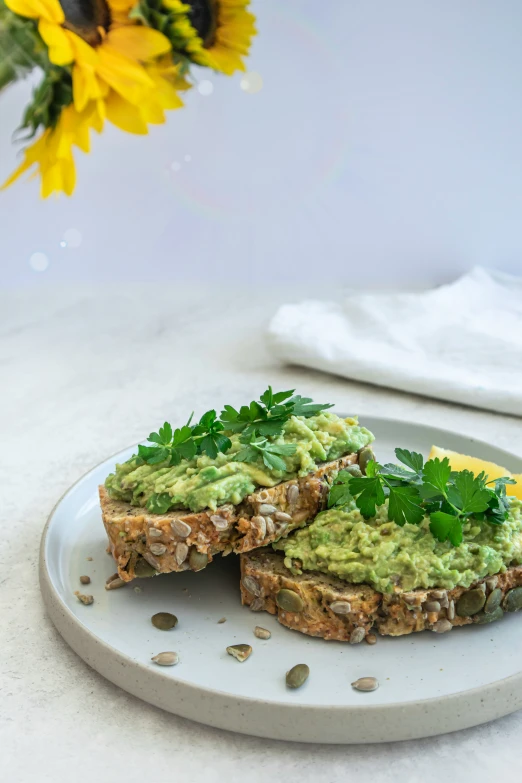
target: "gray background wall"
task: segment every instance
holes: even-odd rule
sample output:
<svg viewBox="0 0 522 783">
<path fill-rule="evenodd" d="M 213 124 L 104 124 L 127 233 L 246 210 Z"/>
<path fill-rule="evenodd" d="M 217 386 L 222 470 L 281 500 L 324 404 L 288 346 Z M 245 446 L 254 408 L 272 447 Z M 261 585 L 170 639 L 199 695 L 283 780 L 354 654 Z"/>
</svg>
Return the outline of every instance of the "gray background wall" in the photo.
<svg viewBox="0 0 522 783">
<path fill-rule="evenodd" d="M 253 5 L 260 29 L 247 67 L 263 76 L 263 89 L 251 95 L 240 88 L 241 75 L 229 78 L 202 71 L 197 77 L 213 82 L 212 95 L 190 92 L 185 109 L 171 114 L 167 125 L 154 128 L 148 140 L 109 128 L 93 141 L 92 155 L 78 154 L 78 186 L 74 197 L 40 202 L 36 183 L 18 184 L 0 195 L 0 272 L 2 285 L 52 283 L 58 281 L 177 280 L 253 282 L 333 277 L 342 285 L 424 284 L 446 280 L 477 263 L 522 273 L 522 1 L 514 0 L 257 0 Z M 25 82 L 0 97 L 0 176 L 3 180 L 16 163 L 10 135 L 18 122 L 31 85 Z M 35 252 L 47 258 L 43 265 L 46 271 L 36 272 L 29 261 Z"/>
</svg>

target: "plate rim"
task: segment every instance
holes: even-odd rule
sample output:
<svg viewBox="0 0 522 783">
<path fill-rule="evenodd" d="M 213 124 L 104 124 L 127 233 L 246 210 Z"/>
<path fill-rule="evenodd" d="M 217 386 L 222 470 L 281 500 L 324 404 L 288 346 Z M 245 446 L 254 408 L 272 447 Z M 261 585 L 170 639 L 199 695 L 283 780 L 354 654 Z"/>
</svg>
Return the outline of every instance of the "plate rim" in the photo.
<svg viewBox="0 0 522 783">
<path fill-rule="evenodd" d="M 47 567 L 46 550 L 49 530 L 58 507 L 75 488 L 106 462 L 137 446 L 137 442 L 111 454 L 86 471 L 61 494 L 49 513 L 41 537 L 39 552 L 39 578 L 41 591 L 48 614 L 63 638 L 82 659 L 99 673 L 119 687 L 145 701 L 182 717 L 222 729 L 265 738 L 333 744 L 373 743 L 422 738 L 478 725 L 522 708 L 522 671 L 486 684 L 444 695 L 378 705 L 323 705 L 274 700 L 267 701 L 248 695 L 233 695 L 225 691 L 193 684 L 136 659 L 111 645 L 88 628 L 67 605 L 55 585 Z M 419 422 L 368 414 L 367 418 L 389 425 L 418 427 L 454 436 L 459 436 L 490 448 L 493 444 L 463 433 Z M 160 687 L 149 695 L 143 694 L 143 686 L 129 683 L 122 674 L 127 667 L 138 668 L 143 679 Z M 272 713 L 277 710 L 282 720 L 282 734 L 274 735 Z M 258 717 L 245 721 L 244 707 L 258 709 Z M 198 701 L 202 696 L 213 704 L 205 703 L 205 719 L 201 720 Z M 511 460 L 522 458 L 498 446 L 493 447 Z M 459 705 L 468 718 L 457 713 Z M 445 729 L 440 731 L 440 722 L 445 720 Z M 398 713 L 402 713 L 403 722 L 397 720 Z M 117 667 L 111 665 L 111 659 L 116 659 Z M 170 702 L 174 695 L 174 710 Z M 305 716 L 313 712 L 312 720 Z M 324 725 L 318 729 L 318 721 Z M 367 415 L 359 414 L 360 420 Z"/>
</svg>

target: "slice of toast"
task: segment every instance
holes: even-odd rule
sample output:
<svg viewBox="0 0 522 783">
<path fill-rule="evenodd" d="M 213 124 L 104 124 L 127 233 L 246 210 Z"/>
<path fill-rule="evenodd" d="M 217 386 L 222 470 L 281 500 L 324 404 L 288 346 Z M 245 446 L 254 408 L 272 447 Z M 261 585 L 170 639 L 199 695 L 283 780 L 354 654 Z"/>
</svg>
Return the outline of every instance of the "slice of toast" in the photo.
<svg viewBox="0 0 522 783">
<path fill-rule="evenodd" d="M 354 453 L 321 465 L 313 473 L 281 483 L 271 488 L 262 488 L 244 499 L 239 505 L 226 504 L 213 511 L 209 509 L 198 512 L 191 512 L 187 510 L 175 511 L 162 515 L 152 514 L 142 507 L 134 507 L 125 502 L 112 500 L 104 486 L 99 487 L 103 522 L 109 539 L 109 548 L 117 563 L 119 575 L 125 582 L 137 577 L 190 569 L 197 571 L 204 567 L 216 553 L 245 552 L 267 545 L 302 526 L 324 508 L 331 482 L 341 469 L 357 463 L 358 455 Z"/>
<path fill-rule="evenodd" d="M 501 618 L 505 611 L 512 612 L 522 608 L 522 565 L 510 567 L 504 573 L 479 580 L 468 588 L 459 587 L 449 590 L 431 588 L 383 594 L 364 584 L 352 584 L 322 573 L 309 571 L 295 577 L 284 565 L 284 557 L 269 548 L 241 555 L 241 589 L 242 603 L 255 611 L 266 611 L 277 616 L 278 621 L 287 627 L 305 634 L 326 639 L 359 643 L 372 631 L 383 635 L 398 636 L 425 630 L 441 633 L 449 631 L 454 627 L 476 623 L 487 623 Z"/>
</svg>

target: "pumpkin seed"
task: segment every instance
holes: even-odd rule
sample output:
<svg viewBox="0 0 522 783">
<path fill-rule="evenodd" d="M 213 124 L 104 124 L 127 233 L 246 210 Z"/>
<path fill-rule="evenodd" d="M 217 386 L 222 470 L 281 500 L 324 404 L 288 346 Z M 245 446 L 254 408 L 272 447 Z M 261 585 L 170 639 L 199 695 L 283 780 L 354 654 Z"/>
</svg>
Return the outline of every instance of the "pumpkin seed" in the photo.
<svg viewBox="0 0 522 783">
<path fill-rule="evenodd" d="M 86 575 L 82 575 L 79 579 L 80 583 L 84 585 L 89 584 L 91 581 L 90 577 Z"/>
<path fill-rule="evenodd" d="M 227 519 L 219 515 L 211 515 L 210 519 L 217 531 L 218 530 L 224 530 L 228 528 L 228 523 Z"/>
<path fill-rule="evenodd" d="M 159 630 L 167 631 L 173 628 L 177 625 L 178 621 L 177 617 L 171 613 L 165 612 L 160 612 L 153 615 L 151 619 L 152 624 Z"/>
<path fill-rule="evenodd" d="M 437 633 L 444 633 L 450 631 L 453 627 L 451 622 L 447 619 L 441 619 L 434 623 L 432 630 Z"/>
<path fill-rule="evenodd" d="M 351 605 L 348 601 L 341 600 L 335 601 L 330 604 L 330 610 L 336 614 L 343 615 L 347 614 L 351 612 Z"/>
<path fill-rule="evenodd" d="M 158 654 L 152 657 L 151 660 L 158 665 L 165 666 L 169 666 L 176 665 L 179 661 L 179 655 L 175 652 L 171 651 L 167 651 Z"/>
<path fill-rule="evenodd" d="M 424 603 L 423 608 L 426 612 L 434 612 L 438 613 L 441 609 L 441 605 L 439 601 L 429 601 Z"/>
<path fill-rule="evenodd" d="M 175 553 L 175 558 L 178 565 L 181 565 L 185 561 L 188 554 L 188 545 L 184 542 L 178 542 L 176 546 Z"/>
<path fill-rule="evenodd" d="M 93 604 L 94 600 L 93 596 L 92 595 L 88 595 L 80 594 L 79 591 L 75 591 L 75 593 L 74 593 L 80 602 L 85 605 L 89 605 Z"/>
<path fill-rule="evenodd" d="M 243 587 L 250 593 L 256 596 L 260 596 L 261 592 L 261 588 L 259 584 L 255 578 L 249 575 L 245 575 L 242 580 Z"/>
<path fill-rule="evenodd" d="M 365 637 L 365 629 L 362 627 L 356 627 L 352 632 L 350 636 L 349 643 L 352 644 L 358 644 L 362 642 Z"/>
<path fill-rule="evenodd" d="M 149 528 L 149 537 L 158 538 L 162 536 L 163 535 L 163 531 L 154 527 L 150 527 L 152 528 Z"/>
<path fill-rule="evenodd" d="M 247 644 L 235 644 L 237 645 L 228 646 L 226 650 L 228 654 L 236 658 L 239 662 L 243 662 L 251 655 L 252 651 L 252 647 Z"/>
<path fill-rule="evenodd" d="M 362 477 L 363 474 L 361 469 L 358 464 L 352 464 L 354 465 L 349 465 L 342 469 L 348 472 L 351 476 L 358 477 Z"/>
<path fill-rule="evenodd" d="M 136 563 L 134 569 L 135 576 L 139 578 L 149 577 L 155 575 L 156 571 L 145 559 L 139 558 Z"/>
<path fill-rule="evenodd" d="M 367 466 L 370 461 L 375 460 L 375 456 L 373 450 L 368 447 L 364 447 L 359 453 L 359 458 L 358 460 L 359 466 L 362 472 L 365 473 Z"/>
<path fill-rule="evenodd" d="M 505 611 L 510 612 L 514 612 L 519 611 L 522 607 L 522 587 L 515 587 L 507 592 L 504 601 L 504 607 Z"/>
<path fill-rule="evenodd" d="M 492 612 L 487 613 L 483 612 L 478 613 L 474 617 L 474 622 L 480 624 L 485 624 L 493 622 L 502 618 L 504 613 L 500 606 Z"/>
<path fill-rule="evenodd" d="M 288 688 L 295 689 L 299 688 L 305 683 L 309 676 L 310 671 L 308 665 L 304 664 L 297 664 L 286 673 L 286 684 Z"/>
<path fill-rule="evenodd" d="M 281 588 L 276 595 L 276 602 L 279 607 L 285 611 L 294 613 L 301 612 L 304 607 L 304 603 L 300 596 L 295 591 L 285 588 Z"/>
<path fill-rule="evenodd" d="M 194 571 L 198 571 L 203 569 L 208 563 L 208 554 L 199 552 L 196 548 L 192 548 L 190 552 L 189 558 L 189 562 L 190 568 Z"/>
<path fill-rule="evenodd" d="M 185 538 L 189 536 L 192 531 L 190 526 L 185 522 L 181 520 L 175 520 L 171 521 L 171 527 L 174 533 L 181 538 Z"/>
<path fill-rule="evenodd" d="M 292 521 L 292 516 L 289 514 L 285 512 L 280 511 L 276 511 L 274 515 L 276 520 L 283 522 L 288 522 Z"/>
<path fill-rule="evenodd" d="M 375 691 L 379 686 L 378 680 L 373 677 L 362 677 L 351 683 L 351 686 L 355 689 L 359 691 L 368 692 Z"/>
<path fill-rule="evenodd" d="M 482 590 L 475 588 L 462 594 L 456 604 L 456 612 L 459 617 L 468 617 L 477 614 L 483 607 L 485 603 L 485 595 Z"/>
<path fill-rule="evenodd" d="M 484 613 L 491 613 L 495 611 L 499 607 L 502 600 L 502 591 L 500 588 L 496 588 L 491 592 L 486 601 L 484 607 Z"/>
<path fill-rule="evenodd" d="M 152 543 L 149 548 L 151 553 L 156 556 L 162 556 L 167 551 L 167 547 L 163 544 L 159 543 Z"/>
<path fill-rule="evenodd" d="M 366 643 L 370 645 L 372 645 L 376 644 L 377 640 L 377 636 L 373 633 L 369 633 L 365 638 Z"/>
<path fill-rule="evenodd" d="M 270 639 L 271 637 L 271 632 L 263 627 L 257 626 L 254 629 L 254 635 L 258 638 L 265 640 Z"/>
<path fill-rule="evenodd" d="M 299 497 L 299 488 L 297 484 L 293 484 L 288 487 L 287 494 L 287 500 L 290 505 L 296 503 Z"/>
<path fill-rule="evenodd" d="M 260 515 L 269 515 L 274 514 L 277 512 L 277 508 L 274 506 L 270 504 L 266 503 L 262 503 L 259 507 L 258 511 Z"/>
</svg>

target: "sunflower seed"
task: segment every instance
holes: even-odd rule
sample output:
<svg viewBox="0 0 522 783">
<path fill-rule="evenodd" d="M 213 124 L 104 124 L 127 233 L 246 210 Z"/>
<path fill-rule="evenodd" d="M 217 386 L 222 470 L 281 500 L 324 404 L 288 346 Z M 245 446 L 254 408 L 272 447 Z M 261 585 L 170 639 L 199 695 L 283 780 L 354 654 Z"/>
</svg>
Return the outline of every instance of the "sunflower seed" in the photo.
<svg viewBox="0 0 522 783">
<path fill-rule="evenodd" d="M 286 684 L 288 688 L 295 689 L 299 688 L 305 683 L 309 676 L 310 671 L 308 665 L 304 664 L 297 664 L 286 673 Z"/>
<path fill-rule="evenodd" d="M 259 540 L 265 538 L 266 534 L 266 523 L 264 517 L 259 515 L 252 517 L 251 524 L 255 534 L 255 538 Z"/>
<path fill-rule="evenodd" d="M 486 584 L 483 582 L 477 586 L 477 589 L 481 590 L 484 594 L 486 591 Z"/>
<path fill-rule="evenodd" d="M 247 644 L 235 644 L 237 645 L 228 646 L 226 650 L 228 654 L 236 658 L 239 662 L 243 662 L 249 657 L 252 652 L 252 647 Z"/>
<path fill-rule="evenodd" d="M 445 608 L 447 609 L 449 605 L 449 600 L 447 594 L 445 593 L 439 600 L 441 608 Z"/>
<path fill-rule="evenodd" d="M 225 623 L 227 618 L 225 617 L 220 618 L 217 622 L 218 624 L 222 624 Z"/>
<path fill-rule="evenodd" d="M 75 591 L 75 595 L 82 604 L 87 605 L 91 605 L 94 601 L 94 599 L 92 595 L 88 595 L 80 594 L 79 591 Z"/>
<path fill-rule="evenodd" d="M 407 605 L 417 605 L 417 596 L 414 594 L 405 594 L 403 595 L 403 599 Z"/>
<path fill-rule="evenodd" d="M 259 514 L 263 515 L 267 515 L 274 514 L 277 512 L 277 508 L 271 504 L 263 503 L 259 506 L 258 512 L 259 510 Z"/>
<path fill-rule="evenodd" d="M 289 514 L 285 512 L 280 511 L 276 511 L 274 515 L 276 520 L 277 520 L 281 522 L 291 522 L 293 517 Z"/>
<path fill-rule="evenodd" d="M 257 626 L 254 629 L 254 635 L 258 638 L 265 640 L 267 640 L 271 638 L 271 632 L 263 627 Z"/>
<path fill-rule="evenodd" d="M 294 613 L 301 612 L 304 607 L 304 603 L 300 596 L 294 591 L 290 589 L 283 588 L 278 591 L 276 598 L 276 602 L 279 607 L 285 611 Z"/>
<path fill-rule="evenodd" d="M 105 584 L 105 590 L 113 590 L 118 589 L 125 586 L 126 582 L 117 575 L 115 575 L 115 578 L 110 578 Z"/>
<path fill-rule="evenodd" d="M 149 530 L 149 537 L 158 538 L 162 536 L 163 535 L 163 531 L 154 527 L 150 527 Z"/>
<path fill-rule="evenodd" d="M 185 561 L 188 554 L 188 547 L 186 543 L 182 542 L 178 542 L 176 546 L 175 553 L 175 557 L 176 561 L 180 566 Z"/>
<path fill-rule="evenodd" d="M 171 527 L 174 533 L 178 536 L 184 538 L 188 537 L 192 531 L 190 526 L 185 522 L 181 520 L 173 520 L 171 523 Z"/>
<path fill-rule="evenodd" d="M 362 627 L 356 627 L 352 632 L 350 636 L 349 643 L 353 645 L 354 644 L 358 644 L 362 642 L 365 637 L 365 629 Z"/>
<path fill-rule="evenodd" d="M 151 618 L 151 622 L 157 629 L 165 631 L 169 630 L 173 628 L 177 625 L 178 621 L 177 617 L 171 613 L 165 612 L 161 612 L 154 614 Z"/>
<path fill-rule="evenodd" d="M 227 529 L 229 524 L 226 518 L 219 515 L 211 515 L 210 519 L 217 531 L 218 530 L 223 530 Z"/>
<path fill-rule="evenodd" d="M 438 600 L 444 597 L 446 594 L 444 590 L 432 590 L 430 596 L 433 600 Z"/>
<path fill-rule="evenodd" d="M 447 610 L 447 616 L 449 620 L 453 620 L 455 617 L 455 605 L 453 600 L 449 600 L 449 604 Z"/>
<path fill-rule="evenodd" d="M 167 547 L 163 544 L 157 543 L 153 543 L 155 544 L 151 544 L 149 548 L 152 554 L 156 556 L 160 556 L 164 554 L 167 550 Z"/>
<path fill-rule="evenodd" d="M 273 519 L 270 517 L 265 517 L 267 533 L 270 536 L 275 534 L 275 525 Z"/>
<path fill-rule="evenodd" d="M 450 631 L 453 627 L 451 623 L 448 619 L 441 619 L 434 623 L 432 630 L 437 633 L 444 633 Z"/>
<path fill-rule="evenodd" d="M 179 655 L 175 652 L 170 651 L 166 651 L 158 654 L 152 657 L 151 660 L 158 665 L 163 666 L 169 666 L 176 665 L 179 661 Z"/>
<path fill-rule="evenodd" d="M 426 612 L 434 612 L 438 613 L 440 611 L 441 607 L 440 603 L 437 601 L 429 601 L 424 603 L 423 608 Z"/>
<path fill-rule="evenodd" d="M 489 590 L 492 591 L 497 587 L 498 582 L 498 578 L 497 576 L 493 576 L 493 577 L 486 579 L 486 585 Z"/>
<path fill-rule="evenodd" d="M 189 559 L 189 564 L 191 569 L 196 572 L 203 569 L 208 563 L 208 554 L 199 552 L 196 548 L 192 548 L 190 552 Z"/>
<path fill-rule="evenodd" d="M 243 586 L 247 591 L 255 596 L 261 596 L 261 588 L 259 584 L 255 578 L 249 575 L 245 575 L 242 579 Z"/>
<path fill-rule="evenodd" d="M 336 614 L 343 615 L 347 614 L 351 612 L 351 604 L 347 601 L 339 600 L 341 601 L 335 601 L 330 604 L 330 610 Z"/>
<path fill-rule="evenodd" d="M 378 680 L 373 677 L 362 677 L 351 683 L 353 688 L 359 691 L 368 692 L 375 691 L 379 686 Z"/>
<path fill-rule="evenodd" d="M 250 606 L 250 610 L 256 612 L 260 611 L 264 609 L 264 603 L 263 599 L 259 597 L 255 597 L 253 601 L 251 602 Z"/>
<path fill-rule="evenodd" d="M 147 562 L 153 568 L 157 571 L 161 571 L 161 566 L 158 560 L 149 552 L 144 552 L 143 557 Z M 135 570 L 136 572 L 136 567 Z"/>
<path fill-rule="evenodd" d="M 287 493 L 287 500 L 290 505 L 296 503 L 299 497 L 299 488 L 296 483 L 289 486 Z"/>
<path fill-rule="evenodd" d="M 376 644 L 377 640 L 377 636 L 373 633 L 369 633 L 365 638 L 366 643 L 370 645 L 372 645 Z"/>
<path fill-rule="evenodd" d="M 84 585 L 89 584 L 91 581 L 90 577 L 86 575 L 82 575 L 79 579 L 80 583 Z"/>
</svg>

